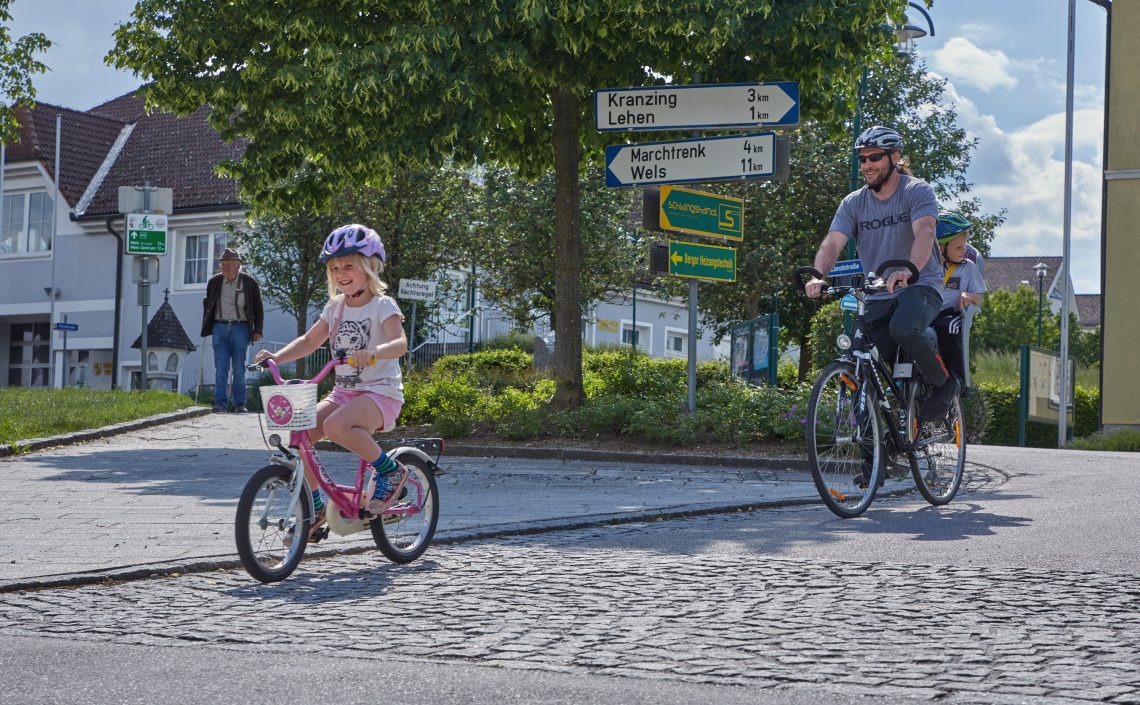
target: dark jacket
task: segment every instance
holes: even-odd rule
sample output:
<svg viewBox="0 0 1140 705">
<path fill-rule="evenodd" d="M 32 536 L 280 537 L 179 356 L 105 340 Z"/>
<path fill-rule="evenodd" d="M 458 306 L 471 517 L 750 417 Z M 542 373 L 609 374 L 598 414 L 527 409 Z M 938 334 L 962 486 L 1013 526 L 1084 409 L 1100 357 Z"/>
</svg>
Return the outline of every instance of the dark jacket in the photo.
<svg viewBox="0 0 1140 705">
<path fill-rule="evenodd" d="M 253 277 L 243 272 L 239 272 L 238 277 L 241 289 L 245 295 L 246 314 L 246 322 L 251 328 L 251 334 L 263 335 L 264 311 L 259 285 Z M 211 336 L 215 321 L 224 275 L 220 273 L 215 275 L 208 281 L 206 293 L 203 303 L 204 307 L 201 336 Z"/>
</svg>

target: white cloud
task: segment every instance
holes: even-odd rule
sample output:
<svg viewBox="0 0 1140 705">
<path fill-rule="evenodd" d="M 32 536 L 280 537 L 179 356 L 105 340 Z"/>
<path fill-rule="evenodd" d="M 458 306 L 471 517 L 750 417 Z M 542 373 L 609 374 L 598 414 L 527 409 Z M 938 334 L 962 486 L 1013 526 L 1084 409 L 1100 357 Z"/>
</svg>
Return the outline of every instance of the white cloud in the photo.
<svg viewBox="0 0 1140 705">
<path fill-rule="evenodd" d="M 969 84 L 987 93 L 999 88 L 1013 88 L 1018 81 L 1010 71 L 1013 62 L 1001 50 L 985 50 L 965 38 L 956 36 L 951 38 L 941 47 L 934 52 L 931 58 L 931 65 L 942 74 L 963 84 Z"/>
</svg>

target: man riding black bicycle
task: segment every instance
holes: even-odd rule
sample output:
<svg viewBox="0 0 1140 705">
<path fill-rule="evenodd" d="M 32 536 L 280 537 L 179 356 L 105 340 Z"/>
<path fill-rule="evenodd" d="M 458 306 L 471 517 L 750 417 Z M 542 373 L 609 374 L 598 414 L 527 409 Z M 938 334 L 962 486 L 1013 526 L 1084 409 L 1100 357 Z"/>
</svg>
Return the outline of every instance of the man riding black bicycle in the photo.
<svg viewBox="0 0 1140 705">
<path fill-rule="evenodd" d="M 935 389 L 918 412 L 923 419 L 943 418 L 959 389 L 959 382 L 948 372 L 934 340 L 926 332 L 941 308 L 943 272 L 935 237 L 938 207 L 934 191 L 926 182 L 908 174 L 902 155 L 903 139 L 891 128 L 875 126 L 862 133 L 854 144 L 866 184 L 844 198 L 815 257 L 814 268 L 823 273 L 831 271 L 848 241 L 854 240 L 863 271 L 872 272 L 884 261 L 909 259 L 920 272 L 916 281 L 908 284 L 908 271 L 875 272 L 886 277 L 886 291 L 868 296 L 866 313 L 867 333 L 885 360 L 892 360 L 898 347 L 903 347 Z M 814 277 L 804 286 L 808 298 L 817 298 L 827 282 Z"/>
</svg>

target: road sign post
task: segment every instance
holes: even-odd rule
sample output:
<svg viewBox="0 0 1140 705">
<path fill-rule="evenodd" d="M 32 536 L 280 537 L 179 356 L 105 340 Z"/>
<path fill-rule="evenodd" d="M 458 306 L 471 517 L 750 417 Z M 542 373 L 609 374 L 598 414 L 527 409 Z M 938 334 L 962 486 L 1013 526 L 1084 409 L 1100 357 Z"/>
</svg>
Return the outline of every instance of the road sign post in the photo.
<svg viewBox="0 0 1140 705">
<path fill-rule="evenodd" d="M 594 92 L 595 126 L 598 131 L 646 131 L 767 127 L 791 127 L 799 124 L 799 87 L 797 82 L 768 82 L 762 83 L 668 86 L 601 89 Z"/>
</svg>

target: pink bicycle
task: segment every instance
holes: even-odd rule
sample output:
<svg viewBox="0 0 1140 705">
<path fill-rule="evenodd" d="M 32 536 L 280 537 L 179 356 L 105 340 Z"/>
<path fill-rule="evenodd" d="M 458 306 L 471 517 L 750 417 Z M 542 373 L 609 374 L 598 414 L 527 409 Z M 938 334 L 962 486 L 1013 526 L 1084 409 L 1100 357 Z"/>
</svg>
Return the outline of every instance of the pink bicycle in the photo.
<svg viewBox="0 0 1140 705">
<path fill-rule="evenodd" d="M 264 583 L 282 581 L 296 569 L 303 557 L 315 520 L 314 500 L 303 469 L 310 468 L 325 496 L 327 524 L 312 534 L 314 542 L 328 536 L 329 530 L 343 536 L 369 529 L 378 547 L 387 558 L 397 563 L 411 562 L 426 551 L 435 533 L 439 511 L 436 475 L 442 472 L 437 463 L 443 448 L 442 438 L 400 440 L 388 454 L 408 468 L 409 476 L 399 498 L 378 516 L 366 510 L 373 467 L 363 459 L 359 459 L 354 486 L 334 483 L 321 461 L 308 431 L 316 425 L 317 384 L 338 364 L 343 364 L 346 357 L 340 352 L 310 380 L 284 380 L 274 360 L 264 361 L 278 385 L 261 388 L 266 424 L 272 431 L 288 431 L 289 438 L 287 447 L 277 432 L 271 433 L 266 440 L 275 451 L 267 465 L 256 471 L 247 483 L 239 499 L 235 522 L 235 535 L 240 561 L 252 577 Z M 424 449 L 436 452 L 433 460 Z M 261 365 L 249 365 L 250 370 L 258 370 Z"/>
</svg>

